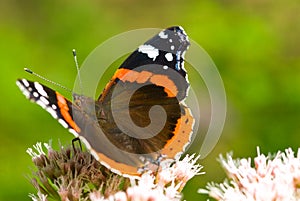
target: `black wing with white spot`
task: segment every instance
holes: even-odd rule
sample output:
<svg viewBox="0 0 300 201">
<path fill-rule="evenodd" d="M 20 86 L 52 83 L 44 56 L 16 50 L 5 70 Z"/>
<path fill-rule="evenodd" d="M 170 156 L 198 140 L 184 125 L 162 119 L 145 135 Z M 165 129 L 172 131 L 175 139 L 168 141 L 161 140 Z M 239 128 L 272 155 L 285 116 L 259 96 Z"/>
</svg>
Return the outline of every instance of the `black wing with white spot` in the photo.
<svg viewBox="0 0 300 201">
<path fill-rule="evenodd" d="M 185 32 L 183 28 L 179 26 L 175 26 L 166 29 L 162 31 L 146 42 L 142 45 L 129 56 L 120 67 L 121 68 L 133 69 L 140 66 L 150 64 L 156 64 L 164 66 L 166 68 L 171 68 L 179 72 L 182 76 L 186 77 L 186 72 L 184 68 L 184 55 L 190 44 L 188 37 Z"/>
<path fill-rule="evenodd" d="M 18 79 L 16 83 L 17 85 L 26 97 L 26 98 L 39 105 L 49 113 L 50 113 L 53 118 L 57 119 L 59 123 L 77 137 L 80 129 L 74 121 L 73 119 L 72 110 L 78 106 L 74 105 L 67 99 L 57 92 L 37 82 L 33 82 L 25 79 Z"/>
<path fill-rule="evenodd" d="M 103 100 L 115 84 L 119 82 L 121 74 L 127 70 L 131 70 L 139 73 L 147 71 L 155 75 L 162 75 L 167 76 L 169 80 L 172 80 L 172 85 L 175 85 L 178 91 L 177 96 L 178 100 L 182 100 L 186 97 L 189 86 L 189 84 L 186 71 L 184 67 L 184 56 L 190 44 L 188 37 L 183 28 L 179 26 L 175 26 L 163 30 L 143 44 L 138 47 L 121 65 L 111 80 L 107 85 L 103 92 L 99 98 L 100 101 L 104 101 Z M 151 81 L 148 83 L 151 84 Z"/>
</svg>

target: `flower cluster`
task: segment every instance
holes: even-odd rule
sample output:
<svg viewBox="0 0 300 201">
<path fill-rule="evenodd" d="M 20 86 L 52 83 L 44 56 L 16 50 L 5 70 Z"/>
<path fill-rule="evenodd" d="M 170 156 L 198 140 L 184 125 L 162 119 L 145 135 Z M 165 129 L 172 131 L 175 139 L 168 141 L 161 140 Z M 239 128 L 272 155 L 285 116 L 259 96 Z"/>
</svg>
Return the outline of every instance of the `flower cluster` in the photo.
<svg viewBox="0 0 300 201">
<path fill-rule="evenodd" d="M 149 171 L 142 174 L 141 178 L 137 180 L 125 178 L 113 173 L 100 164 L 88 151 L 84 151 L 70 147 L 65 148 L 61 146 L 60 150 L 55 152 L 49 144 L 36 143 L 34 150 L 30 148 L 26 151 L 30 154 L 37 169 L 31 181 L 38 191 L 37 195 L 29 194 L 33 201 L 46 201 L 51 200 L 74 201 L 82 200 L 101 201 L 146 201 L 150 200 L 157 201 L 181 200 L 181 191 L 189 179 L 196 175 L 202 174 L 201 169 L 203 168 L 195 162 L 200 158 L 193 155 L 188 155 L 182 160 L 176 160 L 171 163 L 163 163 L 157 172 L 153 172 Z"/>
<path fill-rule="evenodd" d="M 219 184 L 212 183 L 208 184 L 207 189 L 199 189 L 199 193 L 205 193 L 216 200 L 229 201 L 235 200 L 236 201 L 264 201 L 268 200 L 281 201 L 293 201 L 300 200 L 300 150 L 299 148 L 296 157 L 291 148 L 285 150 L 285 152 L 279 152 L 274 156 L 266 156 L 260 153 L 259 149 L 257 150 L 258 156 L 254 158 L 254 163 L 255 167 L 251 167 L 251 158 L 246 159 L 244 158 L 234 160 L 231 154 L 228 154 L 226 159 L 220 155 L 220 161 L 230 180 Z"/>
<path fill-rule="evenodd" d="M 33 173 L 34 177 L 30 180 L 34 186 L 38 191 L 37 196 L 32 194 L 29 196 L 35 201 L 46 201 L 50 198 L 56 200 L 68 201 L 83 200 L 82 198 L 86 197 L 89 192 L 96 189 L 101 189 L 104 195 L 108 195 L 119 191 L 120 188 L 129 186 L 129 180 L 112 173 L 101 165 L 89 152 L 85 152 L 78 148 L 73 148 L 69 147 L 65 148 L 61 146 L 60 150 L 56 151 L 52 149 L 51 145 L 44 143 L 44 148 L 41 143 L 37 143 L 34 147 L 35 151 L 30 148 L 26 151 L 31 155 L 34 164 L 37 168 L 37 171 Z M 44 149 L 46 149 L 46 154 Z"/>
</svg>

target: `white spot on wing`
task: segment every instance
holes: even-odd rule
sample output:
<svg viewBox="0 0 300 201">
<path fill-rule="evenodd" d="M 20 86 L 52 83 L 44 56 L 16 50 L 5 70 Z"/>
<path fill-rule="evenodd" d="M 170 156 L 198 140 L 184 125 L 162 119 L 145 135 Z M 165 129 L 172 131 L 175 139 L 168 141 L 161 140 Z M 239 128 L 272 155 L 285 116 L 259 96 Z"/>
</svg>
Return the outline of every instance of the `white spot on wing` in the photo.
<svg viewBox="0 0 300 201">
<path fill-rule="evenodd" d="M 48 95 L 44 89 L 42 85 L 37 82 L 34 82 L 34 85 L 37 91 L 43 96 L 48 97 Z"/>
<path fill-rule="evenodd" d="M 169 39 L 169 42 L 172 43 L 174 41 L 171 39 Z"/>
<path fill-rule="evenodd" d="M 168 37 L 168 35 L 163 31 L 162 30 L 159 34 L 158 33 L 159 37 L 163 39 L 167 39 Z"/>
<path fill-rule="evenodd" d="M 17 86 L 21 89 L 21 87 L 24 88 L 20 82 L 18 81 L 16 81 Z"/>
<path fill-rule="evenodd" d="M 71 133 L 76 137 L 80 136 L 79 135 L 74 129 L 68 129 L 70 133 Z"/>
<path fill-rule="evenodd" d="M 181 56 L 184 60 L 185 56 L 186 51 L 183 51 Z"/>
<path fill-rule="evenodd" d="M 92 148 L 90 144 L 84 137 L 80 136 L 79 137 L 80 139 L 85 145 L 88 150 L 92 150 Z"/>
<path fill-rule="evenodd" d="M 30 97 L 30 93 L 26 90 L 21 91 L 23 92 L 23 93 L 26 97 L 28 100 Z"/>
<path fill-rule="evenodd" d="M 57 106 L 54 104 L 53 103 L 51 107 L 55 110 L 57 109 Z"/>
<path fill-rule="evenodd" d="M 138 51 L 144 53 L 145 55 L 146 53 L 148 57 L 152 59 L 153 59 L 153 62 L 159 54 L 159 50 L 154 47 L 150 45 L 141 45 L 140 47 L 139 45 Z"/>
<path fill-rule="evenodd" d="M 40 95 L 36 92 L 34 92 L 32 93 L 35 98 L 36 98 Z"/>
<path fill-rule="evenodd" d="M 19 82 L 16 82 L 17 85 L 20 89 L 27 99 L 31 98 L 30 97 L 30 94 L 28 90 Z"/>
<path fill-rule="evenodd" d="M 187 36 L 187 35 L 184 29 L 180 26 L 179 25 L 179 29 L 183 32 L 183 34 Z"/>
<path fill-rule="evenodd" d="M 176 49 L 175 48 L 175 46 L 173 45 L 169 48 L 172 50 Z"/>
<path fill-rule="evenodd" d="M 16 81 L 16 83 L 19 88 L 22 92 L 27 98 L 29 97 L 29 93 L 28 92 L 26 88 L 25 90 L 25 87 L 18 81 Z"/>
<path fill-rule="evenodd" d="M 46 106 L 41 100 L 37 100 L 36 103 L 36 104 L 40 105 L 44 110 L 46 107 Z"/>
<path fill-rule="evenodd" d="M 22 81 L 25 87 L 29 87 L 29 84 L 27 80 L 26 79 L 22 79 Z"/>
<path fill-rule="evenodd" d="M 49 102 L 45 97 L 41 96 L 40 99 L 45 105 L 49 105 Z"/>
<path fill-rule="evenodd" d="M 164 67 L 163 65 L 163 69 L 166 70 L 168 69 L 168 66 L 165 65 Z"/>
<path fill-rule="evenodd" d="M 172 53 L 167 53 L 166 52 L 165 57 L 168 61 L 172 61 L 173 59 Z"/>
<path fill-rule="evenodd" d="M 64 128 L 68 128 L 70 126 L 62 119 L 58 119 L 58 121 Z"/>
<path fill-rule="evenodd" d="M 58 117 L 56 111 L 51 108 L 52 107 L 48 107 L 47 106 L 46 111 L 50 113 L 53 118 L 57 119 Z"/>
<path fill-rule="evenodd" d="M 93 149 L 91 150 L 90 151 L 92 155 L 93 155 L 96 160 L 100 162 L 100 159 L 98 155 L 97 156 L 97 151 L 96 153 Z M 101 164 L 102 164 L 102 163 L 101 162 Z"/>
</svg>

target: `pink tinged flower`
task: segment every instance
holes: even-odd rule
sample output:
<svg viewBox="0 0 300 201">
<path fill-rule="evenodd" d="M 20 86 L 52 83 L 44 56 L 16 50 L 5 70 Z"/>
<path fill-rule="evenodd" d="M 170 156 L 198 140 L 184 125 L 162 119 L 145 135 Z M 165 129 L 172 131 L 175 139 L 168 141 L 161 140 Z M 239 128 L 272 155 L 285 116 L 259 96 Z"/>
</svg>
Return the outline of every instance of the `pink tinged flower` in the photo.
<svg viewBox="0 0 300 201">
<path fill-rule="evenodd" d="M 94 191 L 89 194 L 89 197 L 91 201 L 128 201 L 128 200 L 127 196 L 125 192 L 121 191 L 109 196 L 110 197 L 106 198 L 98 191 Z"/>
<path fill-rule="evenodd" d="M 209 184 L 206 189 L 200 189 L 198 193 L 205 193 L 218 200 L 270 200 L 283 201 L 287 200 L 291 201 L 296 200 L 300 200 L 300 188 L 299 184 L 300 166 L 300 149 L 298 149 L 298 153 L 296 157 L 291 149 L 286 149 L 284 153 L 279 152 L 273 157 L 261 154 L 258 148 L 258 156 L 254 158 L 255 167 L 251 167 L 251 159 L 241 159 L 233 160 L 231 155 L 229 153 L 225 160 L 221 155 L 220 161 L 230 180 L 230 184 L 226 181 L 220 184 Z"/>
<path fill-rule="evenodd" d="M 150 171 L 143 174 L 141 178 L 138 182 L 138 185 L 130 187 L 126 191 L 129 200 L 135 200 L 144 201 L 150 200 L 157 201 L 172 200 L 176 201 L 181 199 L 181 195 L 180 193 L 186 182 L 194 176 L 203 173 L 199 173 L 203 166 L 196 164 L 198 157 L 194 155 L 188 156 L 188 155 L 182 160 L 177 159 L 174 163 L 165 163 L 157 173 L 156 177 L 153 177 L 154 173 Z"/>
<path fill-rule="evenodd" d="M 156 187 L 155 181 L 155 177 L 153 176 L 151 171 L 150 171 L 143 173 L 143 174 L 138 182 L 138 186 L 140 186 L 142 188 L 147 189 L 151 189 Z"/>
<path fill-rule="evenodd" d="M 60 195 L 61 200 L 66 201 L 68 200 L 68 190 L 66 189 L 60 188 L 58 191 L 59 197 Z"/>
<path fill-rule="evenodd" d="M 197 159 L 198 160 L 200 156 L 195 157 L 195 154 L 191 155 L 192 156 L 187 155 L 181 160 L 177 159 L 172 163 L 166 163 L 161 166 L 161 168 L 157 174 L 157 178 L 156 181 L 158 185 L 162 187 L 172 185 L 170 184 L 175 184 L 178 186 L 177 191 L 180 192 L 183 188 L 187 182 L 189 180 L 196 175 L 203 174 L 204 174 L 204 172 L 200 172 L 202 168 L 202 166 L 198 164 L 197 163 Z"/>
<path fill-rule="evenodd" d="M 111 200 L 118 201 L 128 201 L 127 196 L 125 192 L 119 191 L 121 192 L 118 192 L 112 196 L 110 197 L 114 198 Z"/>
<path fill-rule="evenodd" d="M 155 201 L 158 200 L 154 197 L 158 196 L 156 191 L 155 193 L 154 191 L 156 190 L 142 188 L 141 186 L 135 186 L 128 188 L 126 191 L 127 195 L 129 199 L 129 200 L 136 201 L 144 201 L 151 200 Z"/>
<path fill-rule="evenodd" d="M 181 182 L 176 185 L 175 184 L 173 181 L 172 184 L 164 189 L 166 197 L 170 200 L 175 200 L 173 201 L 180 200 L 182 196 L 181 195 L 179 192 L 181 186 Z"/>
<path fill-rule="evenodd" d="M 93 191 L 95 192 L 91 192 L 89 195 L 90 200 L 93 201 L 109 201 L 109 200 L 104 198 L 99 191 Z"/>
<path fill-rule="evenodd" d="M 200 155 L 199 154 L 196 158 L 194 153 L 191 156 L 187 155 L 186 156 L 183 160 L 176 160 L 175 164 L 174 165 L 174 175 L 175 175 L 177 179 L 183 180 L 185 183 L 190 179 L 196 175 L 199 175 L 202 168 L 204 167 L 200 166 L 202 165 L 196 164 L 198 159 L 199 159 Z M 203 174 L 202 172 L 201 174 Z"/>
<path fill-rule="evenodd" d="M 155 182 L 155 178 L 152 174 L 152 172 L 148 171 L 150 172 L 147 172 L 142 175 L 140 180 L 139 180 L 137 185 L 130 187 L 126 190 L 126 195 L 127 193 L 128 200 L 135 201 L 149 201 L 147 200 L 156 201 L 170 200 L 172 199 L 167 199 L 164 193 L 164 188 L 160 186 L 158 186 Z"/>
<path fill-rule="evenodd" d="M 174 171 L 173 168 L 167 167 L 168 168 L 163 168 L 158 172 L 157 177 L 157 185 L 162 187 L 168 184 L 176 179 L 176 175 L 174 175 Z"/>
</svg>

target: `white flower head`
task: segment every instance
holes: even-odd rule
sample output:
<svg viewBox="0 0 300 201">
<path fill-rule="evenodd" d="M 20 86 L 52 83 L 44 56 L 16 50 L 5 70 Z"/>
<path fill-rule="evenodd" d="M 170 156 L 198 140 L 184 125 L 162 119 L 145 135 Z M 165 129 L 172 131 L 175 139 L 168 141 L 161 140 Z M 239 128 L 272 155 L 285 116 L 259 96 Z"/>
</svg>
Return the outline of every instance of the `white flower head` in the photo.
<svg viewBox="0 0 300 201">
<path fill-rule="evenodd" d="M 254 167 L 251 166 L 251 158 L 246 159 L 244 158 L 234 160 L 231 154 L 227 154 L 227 158 L 225 160 L 221 155 L 220 161 L 230 180 L 230 184 L 226 181 L 220 184 L 216 184 L 212 183 L 207 186 L 207 189 L 200 189 L 198 193 L 205 193 L 218 200 L 261 200 L 270 200 L 283 201 L 287 200 L 292 201 L 300 200 L 300 187 L 299 183 L 300 179 L 300 149 L 298 149 L 298 155 L 295 157 L 292 149 L 286 149 L 284 153 L 279 151 L 274 157 L 262 155 L 258 147 L 257 152 L 258 156 L 254 158 Z"/>
<path fill-rule="evenodd" d="M 30 195 L 33 201 L 47 201 L 47 196 L 59 200 L 80 200 L 103 201 L 179 201 L 182 197 L 181 192 L 187 181 L 194 176 L 199 174 L 202 167 L 196 163 L 199 156 L 195 157 L 195 155 L 187 156 L 181 160 L 177 159 L 173 161 L 167 159 L 162 161 L 158 169 L 145 171 L 138 179 L 128 179 L 116 174 L 101 166 L 100 162 L 93 158 L 89 152 L 75 147 L 61 147 L 59 151 L 53 150 L 51 145 L 38 143 L 27 151 L 32 157 L 34 164 L 37 169 L 31 181 L 38 191 L 37 195 Z M 41 192 L 46 193 L 46 195 L 41 194 Z"/>
<path fill-rule="evenodd" d="M 39 193 L 38 191 L 37 196 L 33 194 L 29 194 L 29 197 L 34 201 L 48 201 L 47 196 L 48 195 L 45 195 L 40 192 Z"/>
<path fill-rule="evenodd" d="M 201 165 L 197 164 L 196 165 L 198 158 L 199 160 L 200 155 L 199 154 L 196 158 L 195 155 L 195 154 L 191 155 L 186 155 L 186 157 L 182 160 L 176 160 L 175 164 L 174 165 L 174 176 L 175 174 L 178 179 L 183 180 L 183 182 L 186 182 L 196 175 L 203 174 L 205 174 L 202 172 L 201 174 L 200 172 L 203 167 Z"/>
</svg>

